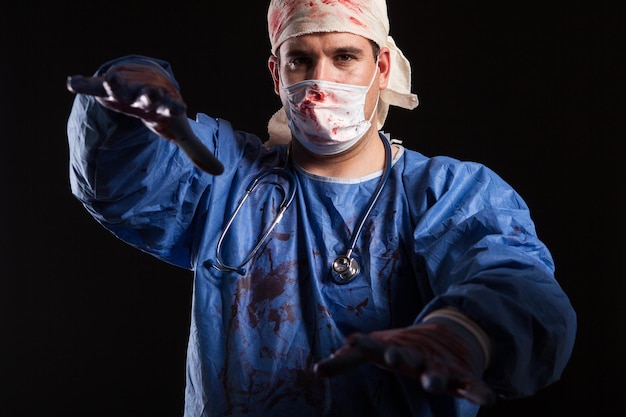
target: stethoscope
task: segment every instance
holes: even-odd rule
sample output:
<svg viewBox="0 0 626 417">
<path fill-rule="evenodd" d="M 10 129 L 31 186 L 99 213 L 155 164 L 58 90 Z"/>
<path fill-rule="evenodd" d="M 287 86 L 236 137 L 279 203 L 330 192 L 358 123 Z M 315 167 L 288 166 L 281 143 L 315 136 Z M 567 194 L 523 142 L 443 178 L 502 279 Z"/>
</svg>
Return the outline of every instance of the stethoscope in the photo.
<svg viewBox="0 0 626 417">
<path fill-rule="evenodd" d="M 225 226 L 218 241 L 216 249 L 216 262 L 210 261 L 212 267 L 222 272 L 235 272 L 241 275 L 245 275 L 246 271 L 244 267 L 259 251 L 272 231 L 282 218 L 284 213 L 294 200 L 297 187 L 296 180 L 293 173 L 288 169 L 289 159 L 288 155 L 286 166 L 274 168 L 256 177 L 249 183 L 243 196 Z M 287 180 L 290 190 L 288 194 L 283 185 L 277 181 L 270 181 L 270 184 L 275 185 L 283 196 L 275 217 L 263 234 L 256 245 L 239 265 L 233 266 L 225 264 L 222 257 L 222 244 L 238 213 L 249 196 L 264 179 L 270 176 L 280 176 Z M 391 144 L 384 135 L 379 134 L 385 148 L 385 168 L 382 176 L 370 200 L 367 209 L 363 214 L 351 238 L 347 252 L 336 257 L 332 264 L 332 278 L 336 284 L 346 284 L 353 281 L 361 271 L 357 260 L 352 256 L 358 239 L 366 222 L 382 191 L 391 173 Z"/>
<path fill-rule="evenodd" d="M 267 239 L 269 235 L 282 218 L 284 213 L 293 201 L 296 191 L 296 181 L 294 175 L 287 168 L 286 163 L 285 167 L 277 167 L 270 170 L 257 176 L 249 183 L 243 196 L 225 226 L 218 241 L 216 249 L 216 261 L 217 263 L 210 261 L 213 267 L 222 272 L 236 272 L 241 275 L 245 275 L 246 271 L 243 267 L 256 255 Z M 272 175 L 284 177 L 288 182 L 290 191 L 288 194 L 282 184 L 277 181 L 270 181 L 270 184 L 275 186 L 282 193 L 282 200 L 279 206 L 275 217 L 261 237 L 256 245 L 238 266 L 232 266 L 225 264 L 222 258 L 222 244 L 228 232 L 238 213 L 247 199 L 262 181 L 263 179 Z"/>
</svg>

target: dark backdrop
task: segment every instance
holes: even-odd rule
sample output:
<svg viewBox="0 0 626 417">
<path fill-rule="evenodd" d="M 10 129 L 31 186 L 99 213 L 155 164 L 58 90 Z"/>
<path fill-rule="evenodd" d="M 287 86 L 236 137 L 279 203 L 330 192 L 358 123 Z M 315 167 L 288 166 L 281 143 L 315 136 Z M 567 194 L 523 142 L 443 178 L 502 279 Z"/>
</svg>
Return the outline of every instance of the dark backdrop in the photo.
<svg viewBox="0 0 626 417">
<path fill-rule="evenodd" d="M 265 64 L 269 51 L 265 23 L 266 2 L 204 2 L 48 2 L 44 5 L 5 4 L 0 19 L 0 86 L 2 210 L 0 289 L 0 416 L 181 416 L 192 274 L 160 262 L 121 243 L 93 221 L 69 192 L 65 126 L 73 97 L 64 87 L 67 75 L 90 74 L 104 61 L 128 53 L 151 55 L 171 61 L 192 115 L 199 111 L 230 120 L 239 128 L 265 134 L 267 120 L 278 105 Z M 624 119 L 622 77 L 624 1 L 597 1 L 579 5 L 568 2 L 546 2 L 536 5 L 525 2 L 469 2 L 453 7 L 446 2 L 390 0 L 391 33 L 413 64 L 413 85 L 421 104 L 415 111 L 392 109 L 386 128 L 410 147 L 428 155 L 444 154 L 488 164 L 517 189 L 530 205 L 540 236 L 551 248 L 557 265 L 557 276 L 579 314 L 579 331 L 573 357 L 561 380 L 532 398 L 509 402 L 481 411 L 480 416 L 625 416 L 624 331 L 624 194 L 623 131 L 617 132 Z"/>
</svg>

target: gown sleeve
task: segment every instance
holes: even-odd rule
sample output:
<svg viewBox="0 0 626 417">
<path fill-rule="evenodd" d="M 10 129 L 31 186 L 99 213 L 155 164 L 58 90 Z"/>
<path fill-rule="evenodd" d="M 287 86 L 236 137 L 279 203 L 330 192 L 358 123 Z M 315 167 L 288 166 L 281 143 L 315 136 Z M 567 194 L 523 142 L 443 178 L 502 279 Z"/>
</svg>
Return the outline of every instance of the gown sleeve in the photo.
<svg viewBox="0 0 626 417">
<path fill-rule="evenodd" d="M 145 127 L 139 119 L 111 111 L 100 105 L 93 97 L 79 94 L 75 98 L 70 114 L 67 127 L 69 147 L 69 174 L 71 191 L 97 221 L 119 238 L 138 248 L 172 264 L 188 269 L 192 268 L 193 225 L 206 209 L 206 199 L 213 177 L 202 173 L 193 164 L 174 144 L 160 137 Z M 215 153 L 218 124 L 216 120 L 205 118 L 206 123 L 200 124 L 190 120 L 193 129 L 207 147 Z M 104 64 L 95 74 L 100 74 L 111 65 L 124 61 L 160 65 L 167 70 L 177 87 L 172 71 L 166 62 L 140 56 L 126 56 Z"/>
<path fill-rule="evenodd" d="M 492 356 L 484 378 L 501 396 L 511 398 L 528 396 L 559 379 L 572 352 L 577 325 L 575 312 L 568 298 L 555 278 L 555 269 L 553 259 L 547 247 L 538 237 L 527 205 L 513 188 L 491 170 L 479 164 L 460 162 L 446 157 L 431 159 L 428 166 L 429 175 L 417 188 L 425 196 L 421 214 L 417 216 L 414 238 L 415 252 L 424 259 L 434 297 L 418 317 L 418 321 L 433 311 L 448 307 L 458 308 L 482 328 L 491 338 Z"/>
</svg>

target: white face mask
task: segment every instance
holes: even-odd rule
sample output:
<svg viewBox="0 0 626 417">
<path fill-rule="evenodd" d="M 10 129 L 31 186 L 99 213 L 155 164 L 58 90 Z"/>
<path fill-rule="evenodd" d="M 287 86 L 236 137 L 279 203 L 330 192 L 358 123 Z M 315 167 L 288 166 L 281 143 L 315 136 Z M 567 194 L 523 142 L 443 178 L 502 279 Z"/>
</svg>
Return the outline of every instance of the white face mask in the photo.
<svg viewBox="0 0 626 417">
<path fill-rule="evenodd" d="M 373 117 L 376 113 L 376 107 L 369 119 L 365 120 L 364 110 L 367 93 L 375 80 L 377 72 L 376 71 L 368 86 L 362 86 L 337 83 L 320 80 L 305 80 L 289 86 L 281 86 L 286 96 L 283 102 L 289 122 L 289 126 L 294 137 L 311 152 L 321 155 L 333 155 L 344 151 L 361 139 L 370 127 Z"/>
</svg>

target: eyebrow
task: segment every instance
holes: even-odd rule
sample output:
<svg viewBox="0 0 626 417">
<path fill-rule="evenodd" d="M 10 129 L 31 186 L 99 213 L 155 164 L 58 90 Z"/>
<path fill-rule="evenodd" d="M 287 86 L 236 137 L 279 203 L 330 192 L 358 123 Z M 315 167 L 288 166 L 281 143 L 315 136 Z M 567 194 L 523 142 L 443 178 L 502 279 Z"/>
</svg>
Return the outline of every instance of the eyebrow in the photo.
<svg viewBox="0 0 626 417">
<path fill-rule="evenodd" d="M 357 55 L 364 54 L 364 50 L 362 48 L 354 47 L 338 47 L 332 50 L 332 54 L 350 54 Z M 296 56 L 306 56 L 310 54 L 309 50 L 304 49 L 296 48 L 298 49 L 293 49 L 286 52 L 285 55 L 286 58 L 290 58 Z"/>
<path fill-rule="evenodd" d="M 364 52 L 365 51 L 361 48 L 353 47 L 343 47 L 339 48 L 336 48 L 334 52 L 337 54 L 355 54 L 353 55 L 363 54 Z"/>
</svg>

